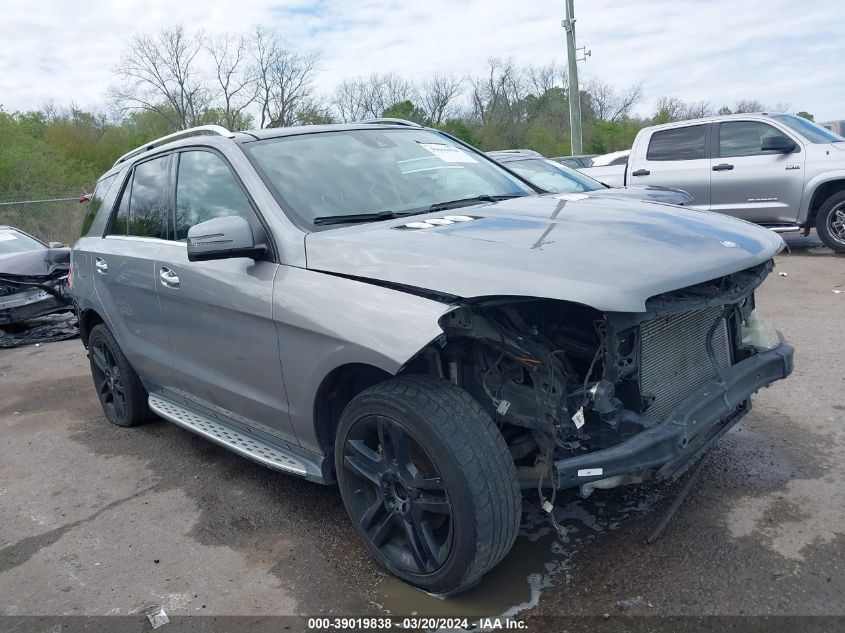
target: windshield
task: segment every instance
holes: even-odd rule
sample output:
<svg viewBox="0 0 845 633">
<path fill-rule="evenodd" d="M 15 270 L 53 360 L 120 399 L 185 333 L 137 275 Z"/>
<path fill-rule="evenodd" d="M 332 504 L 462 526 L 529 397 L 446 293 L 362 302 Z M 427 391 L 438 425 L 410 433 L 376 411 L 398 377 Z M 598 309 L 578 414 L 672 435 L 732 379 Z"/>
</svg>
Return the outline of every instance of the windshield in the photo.
<svg viewBox="0 0 845 633">
<path fill-rule="evenodd" d="M 12 229 L 4 229 L 0 228 L 0 255 L 5 255 L 42 249 L 46 248 L 42 243 L 24 234 Z"/>
<path fill-rule="evenodd" d="M 505 165 L 537 186 L 547 191 L 557 193 L 569 193 L 600 190 L 606 187 L 599 182 L 578 172 L 548 160 L 540 158 L 528 158 L 520 160 L 507 162 Z"/>
<path fill-rule="evenodd" d="M 326 218 L 359 214 L 400 213 L 426 210 L 433 205 L 477 196 L 523 196 L 537 193 L 527 185 L 491 162 L 459 145 L 446 136 L 424 129 L 366 129 L 331 131 L 270 139 L 244 145 L 246 152 L 251 156 L 265 180 L 283 204 L 309 224 L 319 217 L 322 225 Z"/>
<path fill-rule="evenodd" d="M 806 119 L 793 115 L 784 114 L 772 116 L 777 120 L 799 134 L 812 144 L 822 144 L 845 141 L 844 138 Z"/>
</svg>

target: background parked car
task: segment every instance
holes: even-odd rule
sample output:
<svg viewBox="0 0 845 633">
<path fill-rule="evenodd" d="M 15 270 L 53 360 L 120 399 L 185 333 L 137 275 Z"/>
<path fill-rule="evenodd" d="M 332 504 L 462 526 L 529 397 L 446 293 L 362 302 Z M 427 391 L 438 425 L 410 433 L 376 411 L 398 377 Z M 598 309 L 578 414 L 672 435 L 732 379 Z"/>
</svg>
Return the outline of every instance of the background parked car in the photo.
<svg viewBox="0 0 845 633">
<path fill-rule="evenodd" d="M 796 115 L 759 113 L 711 117 L 643 128 L 637 135 L 627 165 L 588 168 L 583 172 L 613 186 L 641 183 L 680 187 L 694 196 L 696 207 L 738 217 L 767 227 L 779 232 L 802 231 L 807 235 L 814 226 L 821 240 L 834 251 L 845 252 L 845 138 Z"/>
<path fill-rule="evenodd" d="M 590 166 L 595 167 L 626 165 L 631 150 L 621 150 L 597 156 L 593 158 Z"/>
<path fill-rule="evenodd" d="M 14 324 L 55 312 L 72 311 L 68 281 L 70 249 L 59 243 L 46 244 L 24 232 L 9 226 L 0 226 L 0 325 Z"/>
<path fill-rule="evenodd" d="M 634 187 L 620 187 L 612 188 L 586 175 L 550 159 L 546 159 L 536 152 L 521 150 L 505 150 L 486 153 L 487 155 L 545 191 L 559 193 L 597 192 L 604 197 L 618 197 L 647 200 L 679 205 L 688 205 L 693 202 L 693 197 L 682 190 L 656 186 Z"/>
<path fill-rule="evenodd" d="M 598 155 L 594 154 L 588 155 L 578 155 L 554 157 L 551 159 L 573 169 L 577 169 L 592 166 L 592 159 Z"/>
</svg>

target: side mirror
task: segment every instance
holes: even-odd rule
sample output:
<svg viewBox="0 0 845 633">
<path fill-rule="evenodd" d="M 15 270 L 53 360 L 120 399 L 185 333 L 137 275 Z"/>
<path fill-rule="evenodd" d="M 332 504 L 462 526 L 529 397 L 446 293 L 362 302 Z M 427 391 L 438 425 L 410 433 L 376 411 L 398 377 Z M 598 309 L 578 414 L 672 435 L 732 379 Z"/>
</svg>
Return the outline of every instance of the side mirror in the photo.
<svg viewBox="0 0 845 633">
<path fill-rule="evenodd" d="M 187 239 L 187 252 L 189 261 L 200 261 L 244 257 L 256 259 L 264 253 L 265 247 L 255 245 L 252 230 L 246 219 L 238 216 L 227 216 L 212 219 L 198 223 L 189 229 Z"/>
<path fill-rule="evenodd" d="M 49 242 L 47 246 L 52 249 L 67 248 L 65 244 L 61 242 Z"/>
<path fill-rule="evenodd" d="M 772 151 L 782 153 L 791 153 L 797 148 L 797 144 L 791 139 L 783 135 L 772 135 L 761 138 L 761 151 Z"/>
</svg>

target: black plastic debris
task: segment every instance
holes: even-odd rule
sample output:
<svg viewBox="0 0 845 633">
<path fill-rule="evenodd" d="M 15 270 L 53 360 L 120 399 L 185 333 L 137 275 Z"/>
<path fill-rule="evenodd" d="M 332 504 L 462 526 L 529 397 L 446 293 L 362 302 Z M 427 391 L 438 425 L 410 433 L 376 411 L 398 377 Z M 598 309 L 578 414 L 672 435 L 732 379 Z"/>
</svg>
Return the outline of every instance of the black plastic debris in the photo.
<svg viewBox="0 0 845 633">
<path fill-rule="evenodd" d="M 12 325 L 5 325 L 4 329 L 0 329 L 0 348 L 12 348 L 27 345 L 32 345 L 74 338 L 79 335 L 78 322 L 75 313 L 57 313 L 43 316 Z"/>
</svg>

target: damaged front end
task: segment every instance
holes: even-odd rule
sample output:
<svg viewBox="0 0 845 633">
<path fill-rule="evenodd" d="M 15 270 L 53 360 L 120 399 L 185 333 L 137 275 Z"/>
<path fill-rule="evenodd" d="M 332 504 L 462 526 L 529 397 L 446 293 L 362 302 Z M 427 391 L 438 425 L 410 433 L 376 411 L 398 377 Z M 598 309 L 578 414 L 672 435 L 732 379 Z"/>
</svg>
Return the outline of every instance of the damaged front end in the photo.
<svg viewBox="0 0 845 633">
<path fill-rule="evenodd" d="M 48 250 L 16 254 L 14 265 L 0 267 L 0 327 L 10 325 L 20 324 L 35 318 L 58 312 L 73 311 L 68 281 L 69 273 L 69 249 L 50 249 Z"/>
<path fill-rule="evenodd" d="M 754 292 L 773 268 L 771 260 L 750 269 L 649 299 L 644 313 L 603 313 L 585 306 L 546 299 L 493 298 L 464 304 L 443 318 L 444 336 L 419 357 L 433 371 L 466 389 L 482 403 L 499 426 L 513 456 L 522 486 L 580 487 L 582 493 L 648 479 L 678 477 L 694 459 L 749 411 L 751 394 L 791 373 L 793 348 L 779 336 L 767 337 L 755 310 Z"/>
</svg>

